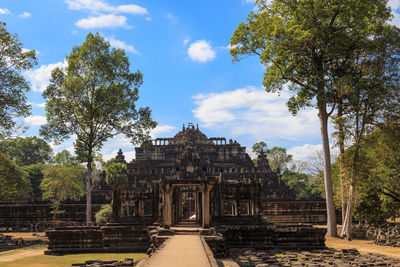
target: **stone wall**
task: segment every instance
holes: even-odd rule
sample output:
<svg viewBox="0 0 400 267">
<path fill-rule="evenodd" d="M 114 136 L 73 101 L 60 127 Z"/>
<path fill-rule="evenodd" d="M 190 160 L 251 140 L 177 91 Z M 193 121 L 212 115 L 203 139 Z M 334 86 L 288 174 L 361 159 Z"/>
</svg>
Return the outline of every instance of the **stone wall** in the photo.
<svg viewBox="0 0 400 267">
<path fill-rule="evenodd" d="M 20 202 L 0 202 L 0 228 L 8 228 L 8 230 L 23 231 L 43 231 L 49 228 L 52 224 L 53 220 L 53 216 L 50 202 L 40 201 L 32 202 L 30 201 Z M 61 204 L 60 210 L 65 211 L 57 215 L 57 220 L 67 225 L 84 225 L 86 217 L 85 216 L 86 210 L 85 197 L 78 201 L 66 201 Z M 111 203 L 111 190 L 93 190 L 92 207 L 92 218 L 95 218 L 95 214 L 100 210 L 102 205 Z"/>
<path fill-rule="evenodd" d="M 353 226 L 353 234 L 354 238 L 360 238 L 374 240 L 374 243 L 381 245 L 391 246 L 396 247 L 400 247 L 400 223 L 380 223 L 366 224 L 360 223 Z"/>
<path fill-rule="evenodd" d="M 327 220 L 326 207 L 326 203 L 324 199 L 317 199 L 315 200 L 291 200 L 287 201 L 283 200 L 282 201 L 264 200 L 262 204 L 263 214 L 264 219 L 270 222 L 276 223 L 287 224 L 291 223 L 293 224 L 304 223 L 321 224 L 325 224 Z"/>
<path fill-rule="evenodd" d="M 266 250 L 270 249 L 291 250 L 296 250 L 300 249 L 305 250 L 320 249 L 325 248 L 325 239 L 326 229 L 316 228 L 305 225 L 296 226 L 267 224 L 260 224 L 258 225 L 221 225 L 217 227 L 217 231 L 220 235 L 220 238 L 205 238 L 206 242 L 213 251 L 215 257 L 223 257 L 230 256 L 232 250 L 249 248 L 247 249 Z"/>
<path fill-rule="evenodd" d="M 134 252 L 146 252 L 150 244 L 150 238 L 147 229 L 147 225 L 139 224 L 131 224 L 127 225 L 121 224 L 110 224 L 100 227 L 86 227 L 82 226 L 78 227 L 58 227 L 54 230 L 50 230 L 46 232 L 49 242 L 48 249 L 44 254 L 52 255 L 56 255 L 80 253 L 111 253 Z"/>
</svg>

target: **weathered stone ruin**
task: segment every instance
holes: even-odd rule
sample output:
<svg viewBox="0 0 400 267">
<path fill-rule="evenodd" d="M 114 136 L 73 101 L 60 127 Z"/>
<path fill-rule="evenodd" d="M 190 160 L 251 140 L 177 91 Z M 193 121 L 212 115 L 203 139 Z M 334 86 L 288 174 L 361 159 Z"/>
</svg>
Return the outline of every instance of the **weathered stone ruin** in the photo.
<svg viewBox="0 0 400 267">
<path fill-rule="evenodd" d="M 342 249 L 341 251 L 337 251 L 330 249 L 303 251 L 290 251 L 270 250 L 266 251 L 246 250 L 236 250 L 233 257 L 240 267 L 254 267 L 281 266 L 349 266 L 396 266 L 400 263 L 399 259 L 392 258 L 376 253 L 361 254 L 355 249 Z"/>
<path fill-rule="evenodd" d="M 373 240 L 375 244 L 396 247 L 400 247 L 400 223 L 380 222 L 381 223 L 377 222 L 373 223 L 360 223 L 353 225 L 353 236 L 356 238 L 366 239 Z"/>
<path fill-rule="evenodd" d="M 163 236 L 173 235 L 176 227 L 185 227 L 189 226 L 201 228 L 207 242 L 215 254 L 226 255 L 232 249 L 239 247 L 267 248 L 276 247 L 284 249 L 315 248 L 324 247 L 325 230 L 313 228 L 309 226 L 277 225 L 270 223 L 278 220 L 294 222 L 325 221 L 325 208 L 322 201 L 298 201 L 294 192 L 280 180 L 280 174 L 271 170 L 264 154 L 259 155 L 256 166 L 246 152 L 244 147 L 235 141 L 222 138 L 209 138 L 194 125 L 190 124 L 172 138 L 158 138 L 136 149 L 136 159 L 127 164 L 120 149 L 115 161 L 128 165 L 128 182 L 118 192 L 121 204 L 115 214 L 114 222 L 101 227 L 60 228 L 47 232 L 49 239 L 49 253 L 58 254 L 80 252 L 145 251 L 150 247 L 156 248 L 155 242 L 161 242 Z"/>
</svg>

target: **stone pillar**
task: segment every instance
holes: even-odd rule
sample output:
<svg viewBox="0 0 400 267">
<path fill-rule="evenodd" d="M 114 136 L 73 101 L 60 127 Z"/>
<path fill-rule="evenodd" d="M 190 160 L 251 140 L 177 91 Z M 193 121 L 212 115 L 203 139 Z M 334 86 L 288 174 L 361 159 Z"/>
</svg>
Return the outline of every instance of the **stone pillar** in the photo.
<svg viewBox="0 0 400 267">
<path fill-rule="evenodd" d="M 202 216 L 202 227 L 205 228 L 209 228 L 210 222 L 210 191 L 212 187 L 212 185 L 204 184 L 206 185 L 202 185 L 202 211 L 203 209 Z"/>
<path fill-rule="evenodd" d="M 164 226 L 165 228 L 169 228 L 172 224 L 172 215 L 173 217 L 172 210 L 172 198 L 173 188 L 171 185 L 167 184 L 166 186 L 165 184 L 164 199 L 165 200 L 164 207 Z"/>
</svg>

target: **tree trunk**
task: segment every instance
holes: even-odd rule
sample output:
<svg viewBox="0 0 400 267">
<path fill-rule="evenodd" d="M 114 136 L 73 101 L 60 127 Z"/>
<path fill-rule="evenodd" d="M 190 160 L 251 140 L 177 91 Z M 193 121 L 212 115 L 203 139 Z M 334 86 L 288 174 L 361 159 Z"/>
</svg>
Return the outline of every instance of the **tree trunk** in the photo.
<svg viewBox="0 0 400 267">
<path fill-rule="evenodd" d="M 349 193 L 347 205 L 345 220 L 343 224 L 341 235 L 343 237 L 350 241 L 352 240 L 352 218 L 354 203 L 355 191 L 355 187 L 354 174 L 353 172 L 351 182 L 349 188 Z"/>
<path fill-rule="evenodd" d="M 319 114 L 321 133 L 322 142 L 324 158 L 324 178 L 326 199 L 327 217 L 327 236 L 332 237 L 338 236 L 337 235 L 335 207 L 333 197 L 332 183 L 331 176 L 331 165 L 330 152 L 328 132 L 328 115 L 326 109 L 326 103 L 318 103 Z"/>
<path fill-rule="evenodd" d="M 342 215 L 342 225 L 344 224 L 346 212 L 346 199 L 345 195 L 346 193 L 346 189 L 344 177 L 344 151 L 345 153 L 344 143 L 345 135 L 344 128 L 342 120 L 343 112 L 342 100 L 341 99 L 338 103 L 338 111 L 337 115 L 339 119 L 338 131 L 339 131 L 338 135 L 339 155 L 339 172 L 341 188 L 341 193 Z"/>
<path fill-rule="evenodd" d="M 359 153 L 360 141 L 361 137 L 357 137 L 355 144 L 355 148 L 353 160 L 352 164 L 351 177 L 349 188 L 349 193 L 346 212 L 345 221 L 343 224 L 342 229 L 341 236 L 345 238 L 350 241 L 351 239 L 352 241 L 352 227 L 353 211 L 355 195 L 356 185 L 356 180 L 358 172 Z M 357 133 L 359 133 L 358 130 L 357 128 Z"/>
<path fill-rule="evenodd" d="M 92 224 L 91 212 L 92 208 L 91 202 L 92 180 L 92 165 L 91 167 L 92 162 L 91 161 L 87 163 L 87 168 L 86 187 L 86 226 L 91 226 Z"/>
</svg>

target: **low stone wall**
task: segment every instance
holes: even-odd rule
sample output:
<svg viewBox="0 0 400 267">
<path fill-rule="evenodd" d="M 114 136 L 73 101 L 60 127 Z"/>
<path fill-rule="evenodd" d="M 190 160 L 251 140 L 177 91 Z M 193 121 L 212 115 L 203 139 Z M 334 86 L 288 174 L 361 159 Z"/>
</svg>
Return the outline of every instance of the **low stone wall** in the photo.
<svg viewBox="0 0 400 267">
<path fill-rule="evenodd" d="M 396 247 L 400 247 L 400 223 L 378 223 L 366 224 L 361 223 L 353 225 L 353 234 L 354 238 L 358 238 L 374 240 L 374 243 L 381 245 L 391 246 Z"/>
<path fill-rule="evenodd" d="M 138 261 L 134 261 L 134 260 L 130 258 L 126 258 L 122 261 L 114 260 L 105 261 L 99 260 L 91 260 L 87 261 L 84 263 L 76 263 L 71 265 L 71 267 L 133 267 L 137 265 Z"/>
<path fill-rule="evenodd" d="M 255 267 L 278 266 L 396 266 L 400 263 L 399 259 L 391 258 L 375 253 L 361 254 L 355 249 L 342 249 L 341 251 L 337 251 L 330 249 L 306 251 L 286 251 L 272 250 L 258 251 L 246 249 L 234 251 L 232 257 L 240 267 Z"/>
<path fill-rule="evenodd" d="M 138 225 L 108 224 L 107 226 L 97 227 L 70 227 L 58 228 L 46 232 L 49 242 L 48 250 L 44 253 L 50 255 L 56 255 L 80 253 L 109 253 L 132 252 L 146 252 L 150 244 L 150 239 L 146 227 L 148 225 Z"/>
<path fill-rule="evenodd" d="M 258 225 L 222 225 L 216 228 L 220 238 L 204 238 L 212 250 L 213 250 L 215 258 L 229 256 L 231 251 L 237 249 L 249 248 L 259 250 L 277 249 L 286 250 L 296 250 L 301 249 L 305 250 L 325 248 L 325 239 L 326 229 L 316 228 L 307 225 L 295 226 L 268 224 L 262 224 Z"/>
</svg>

